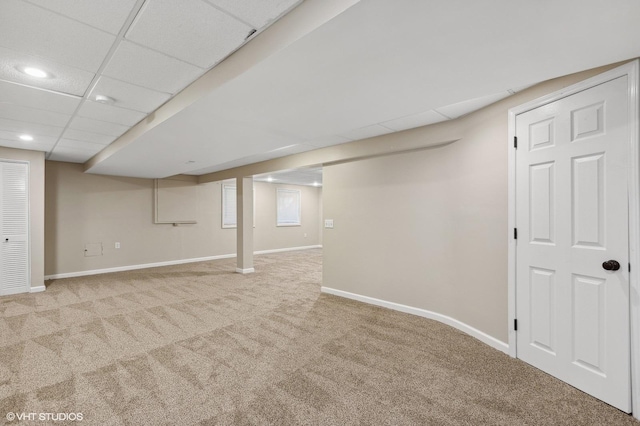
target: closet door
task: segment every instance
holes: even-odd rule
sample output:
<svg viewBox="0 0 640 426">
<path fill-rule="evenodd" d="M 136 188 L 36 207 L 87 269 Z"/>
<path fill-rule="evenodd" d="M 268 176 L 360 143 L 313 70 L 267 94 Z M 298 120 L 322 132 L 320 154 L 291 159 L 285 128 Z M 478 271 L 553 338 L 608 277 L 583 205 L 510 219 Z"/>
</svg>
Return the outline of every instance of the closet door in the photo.
<svg viewBox="0 0 640 426">
<path fill-rule="evenodd" d="M 25 292 L 29 291 L 30 276 L 29 271 L 29 229 L 28 164 L 24 163 L 4 162 L 0 161 L 0 295 L 6 295 Z"/>
</svg>

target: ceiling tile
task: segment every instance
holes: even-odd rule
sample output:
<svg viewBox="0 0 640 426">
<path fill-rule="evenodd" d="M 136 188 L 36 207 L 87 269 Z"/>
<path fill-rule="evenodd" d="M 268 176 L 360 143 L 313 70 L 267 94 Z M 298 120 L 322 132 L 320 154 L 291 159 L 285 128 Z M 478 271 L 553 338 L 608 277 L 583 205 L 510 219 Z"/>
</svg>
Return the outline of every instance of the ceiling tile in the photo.
<svg viewBox="0 0 640 426">
<path fill-rule="evenodd" d="M 336 145 L 349 142 L 353 141 L 351 139 L 339 136 L 323 136 L 325 137 L 316 138 L 311 140 L 305 141 L 305 145 L 306 144 L 316 147 L 324 147 Z"/>
<path fill-rule="evenodd" d="M 1 0 L 0 5 L 0 45 L 27 54 L 47 58 L 56 62 L 93 72 L 97 71 L 115 40 L 114 36 L 99 30 L 31 4 L 14 0 Z"/>
<path fill-rule="evenodd" d="M 48 158 L 49 160 L 56 161 L 68 162 L 77 163 L 84 163 L 96 154 L 89 151 L 79 150 L 68 148 L 60 147 L 56 147 L 52 152 Z"/>
<path fill-rule="evenodd" d="M 0 118 L 0 130 L 22 134 L 29 134 L 35 137 L 36 135 L 52 137 L 56 138 L 60 136 L 64 128 L 47 125 L 26 122 Z"/>
<path fill-rule="evenodd" d="M 258 154 L 254 156 L 256 161 L 263 161 L 271 159 L 304 152 L 310 151 L 318 148 L 304 144 L 297 144 L 279 148 L 262 154 Z"/>
<path fill-rule="evenodd" d="M 508 92 L 500 92 L 500 93 L 473 99 L 466 101 L 443 107 L 437 108 L 436 111 L 444 115 L 453 119 L 465 115 L 489 105 L 507 97 L 512 94 Z"/>
<path fill-rule="evenodd" d="M 48 60 L 18 53 L 12 50 L 0 46 L 0 79 L 36 87 L 79 96 L 83 96 L 87 90 L 95 74 L 69 66 L 61 64 Z M 47 72 L 52 77 L 43 79 L 33 77 L 23 73 L 20 70 L 27 66 L 39 68 Z"/>
<path fill-rule="evenodd" d="M 85 101 L 78 112 L 78 116 L 119 124 L 127 126 L 133 126 L 141 120 L 145 118 L 146 114 L 141 112 L 126 109 L 91 101 Z"/>
<path fill-rule="evenodd" d="M 152 2 L 147 2 L 128 31 L 126 38 L 200 67 L 209 68 L 221 60 L 243 43 L 251 28 L 243 23 L 200 0 L 183 0 L 179 2 L 172 0 L 156 0 Z M 162 31 L 157 30 L 162 27 Z"/>
<path fill-rule="evenodd" d="M 254 176 L 254 181 L 269 182 L 275 183 L 290 184 L 296 185 L 319 186 L 322 184 L 322 167 L 317 168 L 284 170 L 257 175 Z"/>
<path fill-rule="evenodd" d="M 64 114 L 73 114 L 80 102 L 80 98 L 72 96 L 56 93 L 49 91 L 3 81 L 0 81 L 0 102 L 9 103 L 15 105 L 43 109 Z"/>
<path fill-rule="evenodd" d="M 400 131 L 433 124 L 447 120 L 449 119 L 435 111 L 432 110 L 399 118 L 381 123 L 384 126 L 396 131 Z"/>
<path fill-rule="evenodd" d="M 10 148 L 20 149 L 27 150 L 42 151 L 46 152 L 53 148 L 55 143 L 39 143 L 35 141 L 26 142 L 24 141 L 6 140 L 0 138 L 0 146 Z"/>
<path fill-rule="evenodd" d="M 23 133 L 11 131 L 0 130 L 0 139 L 12 141 L 25 144 L 40 144 L 44 146 L 54 146 L 59 137 L 44 136 L 32 134 L 35 140 L 28 142 L 23 141 L 18 137 Z"/>
<path fill-rule="evenodd" d="M 375 124 L 344 133 L 339 136 L 341 136 L 353 140 L 357 140 L 369 138 L 393 132 L 393 130 L 380 125 Z"/>
<path fill-rule="evenodd" d="M 104 75 L 154 90 L 170 93 L 176 93 L 194 80 L 204 72 L 204 70 L 176 59 L 123 40 L 120 44 L 104 71 Z"/>
<path fill-rule="evenodd" d="M 81 141 L 69 139 L 60 139 L 56 147 L 57 149 L 58 147 L 89 152 L 94 154 L 104 149 L 105 145 L 88 142 Z"/>
<path fill-rule="evenodd" d="M 111 0 L 107 1 L 101 0 L 26 0 L 29 2 L 59 13 L 105 31 L 115 34 L 119 32 L 132 10 L 136 3 L 136 0 Z"/>
<path fill-rule="evenodd" d="M 242 1 L 234 0 L 205 0 L 225 10 L 248 23 L 252 25 L 257 29 L 261 28 L 271 21 L 277 18 L 296 4 L 301 0 L 246 0 Z"/>
<path fill-rule="evenodd" d="M 61 127 L 65 127 L 71 118 L 71 115 L 58 113 L 44 110 L 26 107 L 0 102 L 0 118 L 48 125 Z"/>
<path fill-rule="evenodd" d="M 70 129 L 78 130 L 95 133 L 111 136 L 118 137 L 129 129 L 129 127 L 118 124 L 76 116 L 69 124 Z"/>
<path fill-rule="evenodd" d="M 89 132 L 73 129 L 67 129 L 63 135 L 64 138 L 69 139 L 81 141 L 94 143 L 96 144 L 107 145 L 117 138 L 116 137 Z"/>
<path fill-rule="evenodd" d="M 92 98 L 99 94 L 108 96 L 115 99 L 115 106 L 143 112 L 150 113 L 156 109 L 170 98 L 170 94 L 155 91 L 130 84 L 102 76 L 98 81 L 91 93 Z"/>
</svg>

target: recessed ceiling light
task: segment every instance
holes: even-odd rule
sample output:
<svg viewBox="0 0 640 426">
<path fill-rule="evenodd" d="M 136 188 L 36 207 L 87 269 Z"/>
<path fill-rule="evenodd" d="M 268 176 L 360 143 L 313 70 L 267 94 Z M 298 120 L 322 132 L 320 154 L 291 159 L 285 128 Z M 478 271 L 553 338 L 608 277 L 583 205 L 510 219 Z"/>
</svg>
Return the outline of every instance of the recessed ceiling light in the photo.
<svg viewBox="0 0 640 426">
<path fill-rule="evenodd" d="M 270 176 L 266 178 L 267 182 L 272 182 L 275 180 Z"/>
<path fill-rule="evenodd" d="M 21 70 L 25 73 L 30 76 L 38 78 L 47 78 L 48 74 L 44 71 L 40 69 L 32 67 L 26 67 Z"/>
<path fill-rule="evenodd" d="M 33 136 L 27 134 L 23 134 L 19 136 L 20 139 L 24 141 L 33 141 Z"/>
<path fill-rule="evenodd" d="M 318 182 L 313 182 L 313 186 L 317 186 L 316 187 L 320 185 Z"/>
<path fill-rule="evenodd" d="M 111 104 L 115 103 L 115 99 L 111 97 L 104 95 L 96 95 L 95 98 L 96 102 L 97 102 L 110 105 Z"/>
</svg>

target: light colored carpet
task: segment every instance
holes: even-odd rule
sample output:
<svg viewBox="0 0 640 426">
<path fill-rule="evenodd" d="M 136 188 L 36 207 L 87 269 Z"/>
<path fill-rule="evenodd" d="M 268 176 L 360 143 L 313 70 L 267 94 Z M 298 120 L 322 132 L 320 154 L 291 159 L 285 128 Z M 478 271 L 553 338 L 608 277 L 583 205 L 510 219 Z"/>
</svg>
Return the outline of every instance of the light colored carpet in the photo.
<svg viewBox="0 0 640 426">
<path fill-rule="evenodd" d="M 235 259 L 53 281 L 43 293 L 0 298 L 0 419 L 8 412 L 43 413 L 82 412 L 85 425 L 212 425 L 216 424 L 329 425 L 467 425 L 488 424 L 517 425 L 639 425 L 631 417 L 519 361 L 513 359 L 452 328 L 432 321 L 320 293 L 322 253 L 320 249 L 258 256 L 255 275 L 234 274 Z"/>
</svg>

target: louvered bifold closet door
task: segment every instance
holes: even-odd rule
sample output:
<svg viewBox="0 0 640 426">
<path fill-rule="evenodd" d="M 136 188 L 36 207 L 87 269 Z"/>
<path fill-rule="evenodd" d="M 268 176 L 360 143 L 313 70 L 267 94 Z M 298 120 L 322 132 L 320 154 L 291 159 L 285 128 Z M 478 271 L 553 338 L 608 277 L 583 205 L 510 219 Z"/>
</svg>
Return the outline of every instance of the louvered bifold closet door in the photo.
<svg viewBox="0 0 640 426">
<path fill-rule="evenodd" d="M 0 162 L 0 295 L 5 295 L 25 292 L 29 291 L 29 249 L 28 242 L 29 210 L 28 187 L 28 164 L 22 163 Z"/>
</svg>

